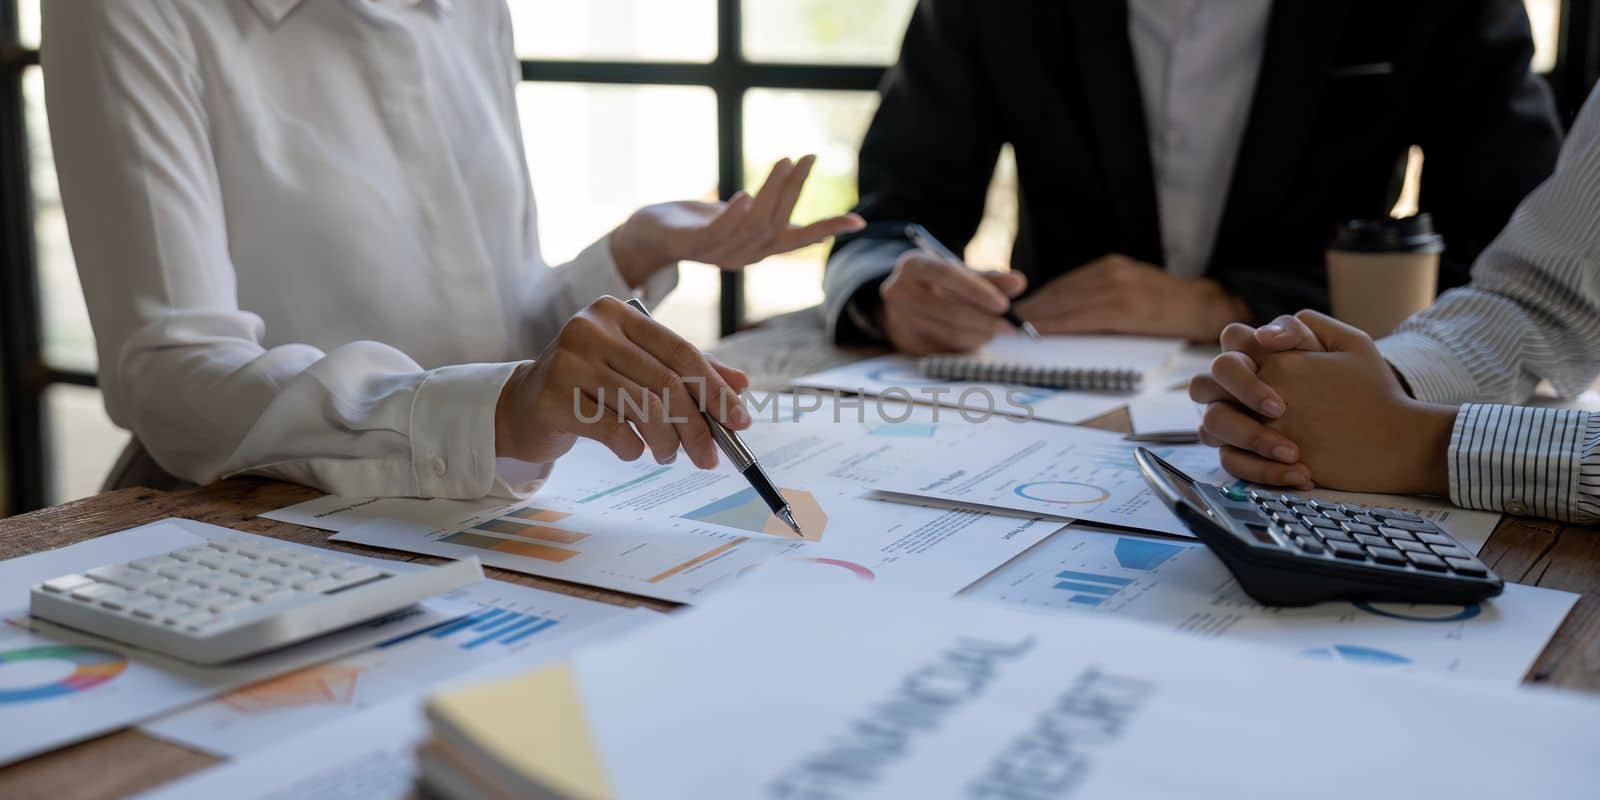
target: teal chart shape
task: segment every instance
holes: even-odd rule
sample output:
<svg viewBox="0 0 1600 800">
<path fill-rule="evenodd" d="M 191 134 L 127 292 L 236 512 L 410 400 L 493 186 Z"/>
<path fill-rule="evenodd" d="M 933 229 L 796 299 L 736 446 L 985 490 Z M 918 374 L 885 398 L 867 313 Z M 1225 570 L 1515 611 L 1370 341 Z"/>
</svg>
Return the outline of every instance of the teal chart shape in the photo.
<svg viewBox="0 0 1600 800">
<path fill-rule="evenodd" d="M 1153 540 L 1119 537 L 1114 549 L 1114 555 L 1120 566 L 1129 569 L 1141 571 L 1152 571 L 1171 558 L 1186 549 L 1184 545 L 1171 544 Z"/>
<path fill-rule="evenodd" d="M 1412 663 L 1411 659 L 1388 651 L 1356 645 L 1336 644 L 1331 646 L 1314 648 L 1302 651 L 1301 655 L 1305 657 L 1357 664 L 1364 664 L 1378 666 L 1400 666 Z"/>
</svg>

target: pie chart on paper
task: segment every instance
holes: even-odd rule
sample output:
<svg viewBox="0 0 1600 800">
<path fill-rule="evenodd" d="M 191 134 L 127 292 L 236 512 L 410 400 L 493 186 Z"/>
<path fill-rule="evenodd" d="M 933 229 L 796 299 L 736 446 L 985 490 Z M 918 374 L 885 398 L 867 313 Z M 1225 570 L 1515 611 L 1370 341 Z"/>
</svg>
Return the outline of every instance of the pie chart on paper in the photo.
<svg viewBox="0 0 1600 800">
<path fill-rule="evenodd" d="M 794 534 L 783 521 L 776 518 L 753 487 L 746 488 L 683 514 L 683 518 L 720 525 L 750 532 L 763 533 L 794 539 Z M 807 541 L 820 541 L 827 527 L 828 517 L 811 492 L 792 489 L 779 489 L 782 496 L 789 502 L 791 510 L 802 530 L 802 538 Z"/>
<path fill-rule="evenodd" d="M 1048 480 L 1023 483 L 1016 486 L 1012 491 L 1017 495 L 1027 499 L 1045 503 L 1068 505 L 1091 504 L 1103 502 L 1110 497 L 1110 492 L 1103 488 L 1087 483 L 1069 481 Z"/>
</svg>

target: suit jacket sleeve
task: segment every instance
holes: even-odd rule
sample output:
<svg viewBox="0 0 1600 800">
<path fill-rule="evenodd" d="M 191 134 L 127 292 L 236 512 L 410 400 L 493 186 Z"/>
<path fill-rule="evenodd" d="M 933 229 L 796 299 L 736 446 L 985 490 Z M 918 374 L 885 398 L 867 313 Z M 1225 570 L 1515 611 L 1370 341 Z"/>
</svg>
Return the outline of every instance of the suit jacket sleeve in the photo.
<svg viewBox="0 0 1600 800">
<path fill-rule="evenodd" d="M 863 232 L 837 240 L 824 278 L 825 312 L 832 337 L 841 344 L 859 343 L 877 338 L 857 324 L 845 308 L 858 294 L 867 302 L 876 301 L 876 291 L 900 254 L 911 247 L 901 232 L 905 222 L 920 222 L 952 249 L 961 252 L 981 221 L 986 192 L 1004 136 L 980 62 L 974 3 L 964 0 L 920 0 L 908 27 L 898 63 L 890 70 L 881 89 L 882 102 L 866 135 L 859 158 L 860 201 L 856 209 L 870 224 Z"/>
<path fill-rule="evenodd" d="M 1441 290 L 1466 283 L 1472 263 L 1507 222 L 1518 203 L 1551 173 L 1560 147 L 1560 129 L 1547 85 L 1529 69 L 1534 43 L 1522 0 L 1472 0 L 1448 3 L 1421 61 L 1423 71 L 1411 93 L 1415 117 L 1408 129 L 1425 154 L 1420 206 L 1431 214 L 1448 247 L 1441 260 Z M 1301 275 L 1322 273 L 1316 264 L 1305 269 L 1237 272 L 1214 276 L 1230 291 L 1244 300 L 1257 323 L 1304 308 L 1328 309 L 1328 293 L 1321 281 L 1308 281 Z"/>
<path fill-rule="evenodd" d="M 1451 4 L 1452 10 L 1425 61 L 1427 70 L 1419 113 L 1419 142 L 1425 156 L 1420 206 L 1431 214 L 1447 245 L 1441 268 L 1441 288 L 1466 283 L 1473 262 L 1503 228 L 1520 201 L 1552 173 L 1560 149 L 1561 133 L 1550 91 L 1543 80 L 1530 70 L 1534 42 L 1523 0 L 1480 0 Z"/>
</svg>

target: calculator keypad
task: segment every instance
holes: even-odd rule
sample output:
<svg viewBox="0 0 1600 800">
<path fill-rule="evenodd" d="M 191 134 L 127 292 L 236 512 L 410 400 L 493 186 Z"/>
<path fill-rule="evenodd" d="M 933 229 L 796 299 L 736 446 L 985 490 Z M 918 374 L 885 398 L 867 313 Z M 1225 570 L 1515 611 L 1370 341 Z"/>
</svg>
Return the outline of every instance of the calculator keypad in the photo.
<svg viewBox="0 0 1600 800">
<path fill-rule="evenodd" d="M 1305 556 L 1332 557 L 1353 562 L 1362 562 L 1437 574 L 1454 574 L 1474 578 L 1486 578 L 1488 569 L 1437 525 L 1413 513 L 1395 509 L 1304 499 L 1297 496 L 1251 491 L 1246 494 L 1283 537 Z"/>
<path fill-rule="evenodd" d="M 127 614 L 147 623 L 203 635 L 294 605 L 390 577 L 389 573 L 368 566 L 299 549 L 241 541 L 219 540 L 121 564 L 104 566 L 46 581 L 39 586 L 42 591 L 81 603 Z"/>
</svg>

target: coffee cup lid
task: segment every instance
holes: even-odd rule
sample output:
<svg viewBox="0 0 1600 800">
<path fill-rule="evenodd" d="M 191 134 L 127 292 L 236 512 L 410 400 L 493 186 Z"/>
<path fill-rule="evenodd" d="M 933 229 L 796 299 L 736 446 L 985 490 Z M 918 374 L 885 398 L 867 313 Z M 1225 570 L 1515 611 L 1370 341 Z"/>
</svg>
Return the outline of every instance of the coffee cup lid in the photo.
<svg viewBox="0 0 1600 800">
<path fill-rule="evenodd" d="M 1438 253 L 1444 249 L 1443 237 L 1434 232 L 1430 215 L 1425 212 L 1403 218 L 1394 218 L 1350 220 L 1340 225 L 1330 244 L 1330 249 L 1355 252 L 1403 252 Z"/>
</svg>

